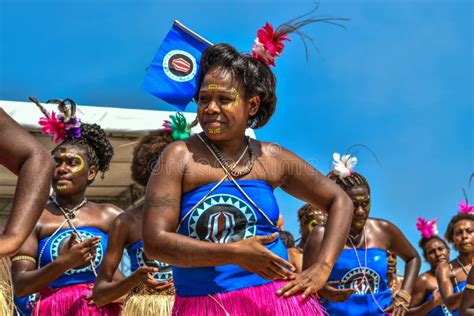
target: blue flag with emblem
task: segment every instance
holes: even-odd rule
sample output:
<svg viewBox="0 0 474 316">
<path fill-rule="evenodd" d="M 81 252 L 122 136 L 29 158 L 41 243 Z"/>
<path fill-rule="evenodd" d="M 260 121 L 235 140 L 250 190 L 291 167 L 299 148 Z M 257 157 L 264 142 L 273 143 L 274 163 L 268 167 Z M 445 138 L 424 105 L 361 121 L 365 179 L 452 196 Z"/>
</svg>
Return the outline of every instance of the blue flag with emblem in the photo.
<svg viewBox="0 0 474 316">
<path fill-rule="evenodd" d="M 173 25 L 162 43 L 153 60 L 148 70 L 147 75 L 142 85 L 143 90 L 175 106 L 180 110 L 185 110 L 186 106 L 191 102 L 196 92 L 197 84 L 199 77 L 199 65 L 201 56 L 203 51 L 212 44 L 183 25 L 179 21 L 174 21 Z"/>
</svg>

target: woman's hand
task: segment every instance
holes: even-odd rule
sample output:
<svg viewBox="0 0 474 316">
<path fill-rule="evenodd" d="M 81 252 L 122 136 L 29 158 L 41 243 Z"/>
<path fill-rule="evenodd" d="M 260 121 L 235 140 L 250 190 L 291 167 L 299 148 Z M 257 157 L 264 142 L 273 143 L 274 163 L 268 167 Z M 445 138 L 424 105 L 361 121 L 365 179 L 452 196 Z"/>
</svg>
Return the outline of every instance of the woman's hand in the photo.
<svg viewBox="0 0 474 316">
<path fill-rule="evenodd" d="M 66 247 L 63 248 L 60 252 L 60 254 L 57 260 L 59 260 L 69 269 L 79 267 L 84 265 L 94 258 L 95 247 L 100 241 L 100 237 L 95 237 L 86 239 L 80 242 L 77 242 L 77 234 L 73 232 Z"/>
<path fill-rule="evenodd" d="M 318 291 L 319 296 L 328 300 L 337 302 L 341 302 L 346 301 L 349 297 L 351 295 L 355 292 L 355 290 L 351 288 L 347 289 L 339 289 L 335 287 L 338 286 L 340 282 L 338 281 L 331 281 L 327 283 L 326 283 L 322 289 Z"/>
<path fill-rule="evenodd" d="M 276 241 L 278 237 L 278 233 L 274 233 L 266 236 L 256 236 L 233 243 L 233 246 L 236 248 L 235 263 L 249 272 L 257 274 L 263 278 L 271 280 L 285 280 L 292 279 L 294 276 L 295 267 L 284 259 L 274 254 L 263 245 Z"/>
<path fill-rule="evenodd" d="M 316 294 L 326 283 L 329 273 L 325 273 L 323 269 L 312 269 L 314 268 L 305 270 L 300 274 L 297 274 L 294 280 L 289 282 L 283 287 L 277 291 L 277 295 L 284 295 L 285 297 L 289 297 L 299 292 L 303 292 L 302 297 L 305 298 L 312 294 Z"/>
<path fill-rule="evenodd" d="M 388 314 L 392 316 L 404 316 L 406 313 L 408 311 L 401 306 L 395 306 L 393 302 L 391 305 L 384 310 L 384 313 Z"/>
<path fill-rule="evenodd" d="M 172 279 L 164 282 L 157 281 L 152 274 L 158 272 L 159 270 L 158 268 L 146 266 L 142 266 L 132 273 L 132 277 L 138 282 L 143 284 L 148 288 L 153 290 L 157 292 L 161 292 L 173 286 L 173 282 Z"/>
</svg>

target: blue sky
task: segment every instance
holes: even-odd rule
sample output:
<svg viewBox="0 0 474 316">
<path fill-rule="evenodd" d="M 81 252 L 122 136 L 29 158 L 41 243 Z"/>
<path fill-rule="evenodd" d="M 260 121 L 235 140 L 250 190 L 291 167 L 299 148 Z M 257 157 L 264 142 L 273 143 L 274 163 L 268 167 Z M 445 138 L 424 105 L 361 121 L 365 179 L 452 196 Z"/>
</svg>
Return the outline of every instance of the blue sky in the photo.
<svg viewBox="0 0 474 316">
<path fill-rule="evenodd" d="M 415 228 L 416 217 L 439 218 L 442 233 L 462 198 L 461 187 L 467 185 L 468 176 L 474 170 L 473 23 L 473 2 L 468 0 L 438 1 L 327 1 L 321 1 L 318 14 L 350 18 L 346 30 L 326 25 L 310 25 L 303 30 L 314 39 L 320 50 L 320 55 L 313 49 L 307 62 L 301 41 L 296 37 L 287 46 L 274 70 L 278 79 L 278 104 L 276 113 L 267 126 L 257 132 L 258 138 L 283 145 L 311 162 L 325 174 L 329 171 L 331 156 L 334 151 L 345 151 L 350 145 L 360 143 L 367 145 L 376 153 L 380 161 L 380 167 L 367 151 L 360 150 L 357 170 L 367 177 L 372 187 L 372 216 L 385 218 L 397 224 L 413 243 L 417 243 L 419 236 Z M 276 25 L 311 10 L 314 1 L 49 1 L 1 0 L 0 99 L 25 101 L 30 94 L 42 100 L 55 97 L 71 97 L 80 104 L 172 110 L 172 107 L 140 90 L 145 71 L 173 21 L 177 19 L 214 43 L 229 42 L 242 51 L 250 51 L 257 30 L 267 21 Z M 296 210 L 303 203 L 277 190 L 277 195 L 285 220 L 285 228 L 297 235 Z"/>
</svg>

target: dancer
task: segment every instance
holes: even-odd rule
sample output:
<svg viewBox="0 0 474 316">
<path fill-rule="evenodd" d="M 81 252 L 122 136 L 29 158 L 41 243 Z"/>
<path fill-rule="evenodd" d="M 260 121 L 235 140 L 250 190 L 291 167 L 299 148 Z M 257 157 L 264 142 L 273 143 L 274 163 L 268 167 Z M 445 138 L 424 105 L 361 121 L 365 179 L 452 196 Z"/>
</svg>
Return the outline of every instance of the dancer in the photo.
<svg viewBox="0 0 474 316">
<path fill-rule="evenodd" d="M 110 302 L 122 296 L 129 294 L 122 312 L 121 316 L 130 315 L 171 315 L 174 299 L 174 286 L 173 288 L 171 266 L 161 262 L 148 260 L 143 252 L 142 241 L 142 230 L 143 202 L 136 207 L 123 213 L 116 218 L 111 228 L 110 241 L 103 263 L 100 269 L 94 291 L 94 301 L 100 306 Z M 155 164 L 163 149 L 174 140 L 184 139 L 189 136 L 189 127 L 183 115 L 179 113 L 171 117 L 172 121 L 165 122 L 165 129 L 151 132 L 140 140 L 134 149 L 132 165 L 132 179 L 138 184 L 145 187 Z M 113 274 L 120 262 L 124 249 L 126 249 L 130 257 L 132 265 L 132 275 L 118 282 L 113 282 Z"/>
<path fill-rule="evenodd" d="M 59 104 L 60 115 L 49 113 L 42 107 L 37 100 L 33 99 L 46 116 L 39 121 L 44 126 L 41 132 L 50 134 L 59 145 L 53 149 L 52 154 L 56 165 L 53 178 L 54 197 L 47 204 L 34 230 L 20 249 L 17 256 L 12 258 L 12 269 L 15 292 L 19 296 L 24 296 L 39 292 L 39 297 L 33 311 L 33 315 L 117 315 L 120 309 L 119 305 L 110 305 L 99 309 L 91 300 L 92 287 L 96 277 L 96 271 L 100 265 L 107 246 L 109 228 L 113 220 L 122 211 L 113 205 L 92 203 L 86 199 L 85 194 L 87 188 L 94 180 L 98 172 L 106 173 L 113 155 L 113 149 L 102 128 L 96 124 L 81 123 L 75 115 L 75 104 L 71 99 L 50 101 Z"/>
<path fill-rule="evenodd" d="M 325 301 L 324 305 L 330 315 L 379 315 L 389 312 L 393 315 L 404 315 L 407 310 L 411 300 L 410 294 L 420 267 L 420 259 L 416 251 L 403 234 L 395 225 L 385 220 L 369 217 L 371 205 L 370 187 L 366 179 L 360 174 L 352 170 L 358 158 L 334 153 L 333 169 L 327 177 L 344 189 L 353 202 L 354 210 L 350 232 L 344 248 L 331 273 L 329 280 L 337 283 L 337 288 L 327 285 L 319 294 L 324 297 L 336 301 Z M 388 250 L 405 261 L 405 270 L 404 279 L 400 290 L 392 295 L 387 280 Z M 313 262 L 315 256 L 319 251 L 322 239 L 328 232 L 323 228 L 319 230 L 313 230 L 306 244 L 303 257 L 304 261 L 303 269 Z M 356 293 L 349 295 L 348 289 L 353 289 Z"/>
<path fill-rule="evenodd" d="M 458 310 L 464 288 L 466 284 L 466 280 L 473 262 L 473 254 L 474 216 L 473 212 L 474 206 L 467 205 L 467 202 L 461 202 L 458 214 L 453 217 L 448 225 L 445 235 L 446 240 L 453 245 L 455 249 L 459 254 L 457 258 L 449 262 L 441 263 L 436 270 L 436 275 L 441 295 L 445 304 L 454 315 L 459 315 Z"/>
<path fill-rule="evenodd" d="M 14 255 L 33 229 L 47 201 L 54 165 L 52 160 L 45 148 L 0 108 L 0 164 L 18 176 L 15 193 L 6 226 L 0 231 L 0 315 L 9 315 L 13 313 L 13 291 L 11 282 L 9 257 Z"/>
<path fill-rule="evenodd" d="M 442 263 L 448 262 L 450 253 L 449 247 L 445 240 L 438 235 L 438 229 L 437 220 L 427 220 L 419 217 L 416 226 L 420 232 L 422 237 L 419 242 L 419 246 L 422 250 L 423 256 L 430 266 L 430 270 L 423 273 L 417 278 L 413 292 L 411 307 L 407 315 L 417 315 L 440 316 L 449 315 L 450 313 L 444 305 L 440 294 L 436 277 L 435 272 L 438 266 Z"/>
<path fill-rule="evenodd" d="M 397 256 L 393 253 L 389 251 L 387 252 L 388 258 L 388 262 L 387 279 L 388 285 L 392 293 L 395 293 L 401 289 L 401 285 L 403 284 L 403 276 L 397 274 Z"/>
<path fill-rule="evenodd" d="M 269 66 L 281 52 L 288 32 L 297 30 L 303 24 L 294 22 L 274 31 L 270 23 L 259 31 L 253 57 L 239 52 L 228 44 L 213 45 L 204 52 L 201 61 L 201 75 L 196 96 L 199 123 L 204 131 L 182 141 L 172 143 L 163 151 L 147 186 L 144 212 L 143 229 L 144 250 L 148 257 L 173 264 L 173 276 L 177 292 L 173 315 L 287 315 L 294 312 L 303 315 L 319 315 L 323 312 L 316 299 L 310 295 L 323 287 L 348 233 L 352 211 L 351 202 L 343 191 L 294 154 L 279 146 L 245 137 L 246 127 L 261 128 L 268 122 L 276 108 L 276 79 Z M 327 233 L 318 256 L 301 274 L 293 275 L 294 267 L 287 262 L 287 251 L 278 236 L 277 223 L 279 212 L 273 192 L 278 186 L 292 195 L 328 211 Z M 304 296 L 291 296 L 299 292 Z"/>
<path fill-rule="evenodd" d="M 327 219 L 327 214 L 326 212 L 315 207 L 309 204 L 305 204 L 300 208 L 298 210 L 298 217 L 299 227 L 301 238 L 299 244 L 299 248 L 304 248 L 305 244 L 310 232 L 317 226 L 325 226 Z"/>
</svg>

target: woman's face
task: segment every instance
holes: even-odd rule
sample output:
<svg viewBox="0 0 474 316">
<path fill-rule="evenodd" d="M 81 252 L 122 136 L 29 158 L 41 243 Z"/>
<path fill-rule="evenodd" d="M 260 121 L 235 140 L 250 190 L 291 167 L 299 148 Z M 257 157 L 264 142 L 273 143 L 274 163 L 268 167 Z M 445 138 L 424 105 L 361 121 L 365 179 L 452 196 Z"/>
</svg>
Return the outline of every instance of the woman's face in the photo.
<svg viewBox="0 0 474 316">
<path fill-rule="evenodd" d="M 97 171 L 95 166 L 89 166 L 88 163 L 85 151 L 75 146 L 67 145 L 58 147 L 52 155 L 56 165 L 52 182 L 53 188 L 57 195 L 70 195 L 83 192 L 91 181 L 95 178 Z"/>
<path fill-rule="evenodd" d="M 205 75 L 198 96 L 198 116 L 199 122 L 204 132 L 209 139 L 214 140 L 229 140 L 242 135 L 247 127 L 249 117 L 255 115 L 258 111 L 260 100 L 258 96 L 248 99 L 244 98 L 244 93 L 229 71 L 222 71 L 218 68 L 210 71 Z"/>
<path fill-rule="evenodd" d="M 453 241 L 455 249 L 461 253 L 471 253 L 473 248 L 472 241 L 473 243 L 473 234 L 474 230 L 473 221 L 467 219 L 463 219 L 454 224 L 453 235 Z"/>
<path fill-rule="evenodd" d="M 394 274 L 396 273 L 397 265 L 397 257 L 394 253 L 390 252 L 388 252 L 388 268 L 387 272 L 390 273 Z"/>
<path fill-rule="evenodd" d="M 364 226 L 369 216 L 371 206 L 371 202 L 370 195 L 368 189 L 364 186 L 357 186 L 349 189 L 346 192 L 353 202 L 354 208 L 354 213 L 351 228 L 356 229 L 362 229 Z"/>
<path fill-rule="evenodd" d="M 435 238 L 430 240 L 426 243 L 424 247 L 425 259 L 430 265 L 432 269 L 436 269 L 436 268 L 440 263 L 449 261 L 449 250 L 443 242 Z"/>
</svg>

